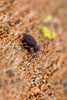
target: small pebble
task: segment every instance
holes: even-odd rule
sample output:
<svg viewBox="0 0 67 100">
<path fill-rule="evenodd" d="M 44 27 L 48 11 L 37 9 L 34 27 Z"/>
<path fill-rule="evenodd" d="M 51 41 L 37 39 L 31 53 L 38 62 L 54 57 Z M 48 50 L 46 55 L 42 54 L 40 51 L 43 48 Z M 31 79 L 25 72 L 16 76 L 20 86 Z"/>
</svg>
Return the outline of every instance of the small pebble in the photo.
<svg viewBox="0 0 67 100">
<path fill-rule="evenodd" d="M 64 81 L 64 87 L 67 87 L 67 81 Z"/>
<path fill-rule="evenodd" d="M 12 74 L 13 76 L 13 71 L 12 70 L 8 70 L 7 72 L 11 78 Z"/>
<path fill-rule="evenodd" d="M 38 70 L 42 71 L 42 67 L 40 66 L 39 65 Z"/>
<path fill-rule="evenodd" d="M 12 79 L 10 83 L 13 84 L 14 84 L 14 80 Z"/>
<path fill-rule="evenodd" d="M 42 100 L 45 100 L 45 97 L 43 97 Z"/>
<path fill-rule="evenodd" d="M 57 23 L 53 23 L 55 28 L 59 25 Z"/>
</svg>

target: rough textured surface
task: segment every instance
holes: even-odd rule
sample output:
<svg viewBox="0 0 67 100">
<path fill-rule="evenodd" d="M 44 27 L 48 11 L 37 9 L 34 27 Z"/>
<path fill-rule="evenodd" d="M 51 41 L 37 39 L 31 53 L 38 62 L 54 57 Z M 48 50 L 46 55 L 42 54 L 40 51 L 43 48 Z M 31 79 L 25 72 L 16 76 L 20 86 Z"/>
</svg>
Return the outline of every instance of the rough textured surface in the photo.
<svg viewBox="0 0 67 100">
<path fill-rule="evenodd" d="M 0 0 L 0 100 L 67 100 L 66 98 L 67 94 L 67 83 L 66 78 L 67 70 L 66 66 L 67 66 L 66 60 L 67 58 L 66 47 L 67 37 L 66 39 L 67 33 L 67 25 L 66 27 L 67 21 L 67 15 L 66 0 Z M 39 53 L 35 63 L 33 58 L 30 63 L 28 61 L 31 56 L 31 52 L 30 54 L 26 49 L 22 48 L 22 38 L 24 33 L 30 34 L 31 35 L 36 39 L 42 50 L 46 51 L 46 54 L 48 55 L 44 56 L 40 51 Z M 56 31 L 58 35 L 58 37 L 53 40 L 48 40 L 47 38 L 43 37 L 43 34 L 41 33 L 41 29 L 44 24 L 44 19 L 50 12 L 53 16 L 53 20 L 49 24 L 45 24 L 46 27 L 48 27 L 54 31 Z"/>
</svg>

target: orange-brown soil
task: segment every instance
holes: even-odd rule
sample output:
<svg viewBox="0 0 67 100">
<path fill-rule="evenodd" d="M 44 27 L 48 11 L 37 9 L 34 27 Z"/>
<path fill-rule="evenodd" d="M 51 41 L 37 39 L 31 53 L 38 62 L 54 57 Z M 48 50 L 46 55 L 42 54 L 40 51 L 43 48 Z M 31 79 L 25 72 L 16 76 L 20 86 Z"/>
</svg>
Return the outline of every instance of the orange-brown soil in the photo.
<svg viewBox="0 0 67 100">
<path fill-rule="evenodd" d="M 0 100 L 67 100 L 66 95 L 67 97 L 67 83 L 66 79 L 67 71 L 66 65 L 67 65 L 66 61 L 67 57 L 66 47 L 67 37 L 66 39 L 67 33 L 67 26 L 66 28 L 67 20 L 67 9 L 66 4 L 67 4 L 66 0 L 0 0 Z M 31 55 L 32 54 L 22 47 L 22 38 L 24 33 L 32 35 L 37 41 L 37 42 L 41 47 L 42 50 L 46 52 L 46 57 L 42 52 L 38 52 L 38 55 L 36 60 L 34 63 L 34 57 L 29 63 L 28 60 L 30 59 Z M 42 26 L 44 26 L 48 27 L 54 31 L 58 34 L 57 38 L 50 40 L 44 37 L 41 31 Z M 53 19 L 50 23 L 46 24 L 44 23 L 44 19 L 48 14 L 52 14 L 53 15 Z"/>
</svg>

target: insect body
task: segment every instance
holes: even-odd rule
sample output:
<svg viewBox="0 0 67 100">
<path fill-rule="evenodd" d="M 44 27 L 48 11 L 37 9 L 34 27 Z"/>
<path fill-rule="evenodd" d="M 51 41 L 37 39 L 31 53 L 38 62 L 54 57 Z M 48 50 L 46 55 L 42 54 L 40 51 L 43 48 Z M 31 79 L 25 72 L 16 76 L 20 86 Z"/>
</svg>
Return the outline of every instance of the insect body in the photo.
<svg viewBox="0 0 67 100">
<path fill-rule="evenodd" d="M 33 47 L 35 53 L 36 52 L 40 50 L 40 48 L 38 45 L 37 47 L 37 41 L 30 35 L 27 34 L 23 36 L 24 41 L 29 47 Z"/>
<path fill-rule="evenodd" d="M 23 37 L 23 42 L 25 43 L 23 43 L 25 48 L 27 48 L 28 49 L 32 47 L 34 51 L 36 54 L 37 56 L 37 53 L 39 50 L 41 51 L 45 54 L 42 50 L 40 50 L 40 48 L 39 44 L 37 47 L 37 42 L 31 35 L 27 34 L 26 33 Z"/>
</svg>

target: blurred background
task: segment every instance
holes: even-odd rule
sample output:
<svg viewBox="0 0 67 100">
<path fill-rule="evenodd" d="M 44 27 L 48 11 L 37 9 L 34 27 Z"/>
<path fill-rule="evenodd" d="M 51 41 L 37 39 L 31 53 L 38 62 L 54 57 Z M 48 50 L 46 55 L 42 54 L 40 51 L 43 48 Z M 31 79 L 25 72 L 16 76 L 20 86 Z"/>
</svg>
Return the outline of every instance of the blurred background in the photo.
<svg viewBox="0 0 67 100">
<path fill-rule="evenodd" d="M 67 76 L 66 78 L 67 72 L 67 61 L 66 63 L 67 55 L 67 51 L 66 53 L 67 47 L 67 21 L 67 0 L 0 0 L 0 100 L 67 100 Z M 38 55 L 36 60 L 34 63 L 34 58 L 29 62 L 28 63 L 30 56 L 31 58 L 31 53 L 29 52 L 22 46 L 23 34 L 29 34 L 33 36 L 37 41 L 37 42 L 40 46 L 42 51 L 46 52 L 46 56 L 42 54 L 44 53 L 38 52 Z"/>
</svg>

